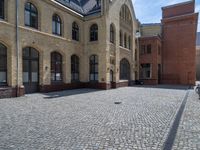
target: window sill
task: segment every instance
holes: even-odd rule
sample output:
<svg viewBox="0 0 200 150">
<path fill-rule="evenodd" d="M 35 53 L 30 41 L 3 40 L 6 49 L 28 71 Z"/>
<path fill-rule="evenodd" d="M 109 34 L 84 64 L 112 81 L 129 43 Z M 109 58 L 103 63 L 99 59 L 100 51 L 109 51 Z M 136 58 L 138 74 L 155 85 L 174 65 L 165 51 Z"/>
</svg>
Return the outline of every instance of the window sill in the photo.
<svg viewBox="0 0 200 150">
<path fill-rule="evenodd" d="M 132 50 L 121 46 L 119 46 L 120 48 L 127 51 L 131 51 Z"/>
<path fill-rule="evenodd" d="M 89 41 L 89 44 L 99 44 L 99 41 Z"/>
</svg>

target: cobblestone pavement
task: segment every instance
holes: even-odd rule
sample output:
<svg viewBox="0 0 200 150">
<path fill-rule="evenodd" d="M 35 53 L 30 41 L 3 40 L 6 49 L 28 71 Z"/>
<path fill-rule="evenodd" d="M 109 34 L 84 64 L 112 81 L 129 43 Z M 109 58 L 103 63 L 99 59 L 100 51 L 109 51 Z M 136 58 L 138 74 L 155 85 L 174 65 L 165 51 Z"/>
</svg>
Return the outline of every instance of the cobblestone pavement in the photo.
<svg viewBox="0 0 200 150">
<path fill-rule="evenodd" d="M 76 90 L 59 92 L 47 94 L 34 94 L 19 98 L 9 99 L 0 99 L 0 150 L 9 149 L 9 150 L 16 149 L 25 149 L 29 150 L 36 149 L 42 149 L 74 150 L 91 149 L 95 150 L 99 149 L 116 150 L 114 149 L 123 150 L 158 150 L 162 148 L 176 113 L 180 106 L 187 90 L 180 89 L 176 89 L 131 87 L 126 87 L 113 90 L 102 91 L 87 89 Z M 193 136 L 190 132 L 183 132 L 185 136 L 191 137 L 198 142 L 200 137 L 198 133 L 200 129 L 197 125 L 200 121 L 196 119 L 200 116 L 199 114 L 194 114 L 198 109 L 197 101 L 192 101 L 193 97 L 190 95 L 191 104 L 187 106 L 188 114 L 186 112 L 182 125 L 185 125 L 185 121 L 189 121 L 192 126 L 192 131 L 195 131 Z M 123 103 L 117 105 L 113 103 L 118 101 Z M 190 147 L 190 141 L 186 140 L 186 141 Z M 188 128 L 191 129 L 191 126 L 183 126 Z M 197 118 L 192 117 L 189 115 L 193 115 Z M 179 141 L 178 146 L 182 145 Z M 182 138 L 184 143 L 185 142 L 184 138 Z"/>
<path fill-rule="evenodd" d="M 188 100 L 185 109 L 185 110 L 181 119 L 181 120 L 177 134 L 173 148 L 174 150 L 178 149 L 183 150 L 200 150 L 200 99 L 199 101 L 198 96 L 192 89 L 188 98 Z"/>
</svg>

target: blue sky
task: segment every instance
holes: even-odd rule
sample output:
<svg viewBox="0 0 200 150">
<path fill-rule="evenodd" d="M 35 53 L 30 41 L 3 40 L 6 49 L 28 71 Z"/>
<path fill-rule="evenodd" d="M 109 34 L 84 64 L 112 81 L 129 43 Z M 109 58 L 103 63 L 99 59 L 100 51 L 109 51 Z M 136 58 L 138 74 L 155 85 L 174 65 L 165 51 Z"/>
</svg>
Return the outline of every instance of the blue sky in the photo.
<svg viewBox="0 0 200 150">
<path fill-rule="evenodd" d="M 189 1 L 187 0 L 132 0 L 133 2 L 134 7 L 136 15 L 136 16 L 140 21 L 142 23 L 156 23 L 160 22 L 161 16 L 162 16 L 161 7 L 170 5 L 182 2 Z M 200 0 L 196 0 L 196 12 L 200 12 Z M 198 28 L 198 32 L 200 32 L 200 15 L 199 13 Z"/>
</svg>

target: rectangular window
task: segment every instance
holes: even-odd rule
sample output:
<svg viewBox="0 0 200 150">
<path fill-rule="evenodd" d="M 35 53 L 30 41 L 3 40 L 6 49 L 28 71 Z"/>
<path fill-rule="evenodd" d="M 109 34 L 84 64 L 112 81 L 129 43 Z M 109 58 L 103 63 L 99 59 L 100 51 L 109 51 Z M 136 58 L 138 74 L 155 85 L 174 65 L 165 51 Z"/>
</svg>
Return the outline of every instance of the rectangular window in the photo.
<svg viewBox="0 0 200 150">
<path fill-rule="evenodd" d="M 140 77 L 142 79 L 147 79 L 151 78 L 151 64 L 141 64 L 141 68 Z"/>
<path fill-rule="evenodd" d="M 0 0 L 0 19 L 4 19 L 4 9 L 5 11 L 4 6 L 4 0 Z"/>
<path fill-rule="evenodd" d="M 151 44 L 150 44 L 148 45 L 147 46 L 147 54 L 151 54 Z"/>
</svg>

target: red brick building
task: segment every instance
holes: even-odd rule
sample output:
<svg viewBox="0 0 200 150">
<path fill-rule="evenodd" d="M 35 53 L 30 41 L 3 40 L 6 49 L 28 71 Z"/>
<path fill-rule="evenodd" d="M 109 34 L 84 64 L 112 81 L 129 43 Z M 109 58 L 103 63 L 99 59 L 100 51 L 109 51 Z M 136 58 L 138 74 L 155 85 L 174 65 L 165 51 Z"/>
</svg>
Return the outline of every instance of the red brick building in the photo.
<svg viewBox="0 0 200 150">
<path fill-rule="evenodd" d="M 163 16 L 160 27 L 163 32 L 160 33 L 161 37 L 154 35 L 159 31 L 151 28 L 151 33 L 155 33 L 151 37 L 150 35 L 146 36 L 142 34 L 142 36 L 140 39 L 140 79 L 143 79 L 146 84 L 155 84 L 159 83 L 168 84 L 181 84 L 186 85 L 195 84 L 196 78 L 196 37 L 198 17 L 198 13 L 195 13 L 195 1 L 191 1 L 182 3 L 161 8 L 163 12 L 162 16 Z M 148 45 L 151 46 L 151 53 L 148 53 Z M 158 50 L 158 47 L 161 47 L 161 50 Z M 145 78 L 143 74 L 146 74 Z M 145 49 L 147 51 L 144 53 Z"/>
</svg>

